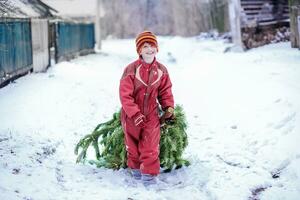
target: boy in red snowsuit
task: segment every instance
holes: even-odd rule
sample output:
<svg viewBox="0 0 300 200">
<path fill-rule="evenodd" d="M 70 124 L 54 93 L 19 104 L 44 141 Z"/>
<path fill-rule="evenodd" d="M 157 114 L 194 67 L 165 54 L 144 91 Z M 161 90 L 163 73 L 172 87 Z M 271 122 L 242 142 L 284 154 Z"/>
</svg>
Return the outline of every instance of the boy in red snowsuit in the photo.
<svg viewBox="0 0 300 200">
<path fill-rule="evenodd" d="M 155 57 L 158 51 L 158 46 L 156 37 L 151 31 L 144 31 L 137 36 L 136 41 L 136 48 L 139 58 L 127 66 L 120 81 L 119 93 L 122 106 L 121 117 L 122 126 L 125 136 L 125 142 L 127 154 L 127 164 L 130 169 L 132 174 L 135 179 L 142 179 L 144 185 L 148 185 L 156 183 L 156 177 L 159 173 L 160 168 L 159 153 L 160 131 L 160 127 L 158 103 L 160 104 L 164 112 L 165 119 L 174 118 L 174 102 L 173 95 L 171 90 L 172 84 L 166 67 L 157 61 Z"/>
</svg>

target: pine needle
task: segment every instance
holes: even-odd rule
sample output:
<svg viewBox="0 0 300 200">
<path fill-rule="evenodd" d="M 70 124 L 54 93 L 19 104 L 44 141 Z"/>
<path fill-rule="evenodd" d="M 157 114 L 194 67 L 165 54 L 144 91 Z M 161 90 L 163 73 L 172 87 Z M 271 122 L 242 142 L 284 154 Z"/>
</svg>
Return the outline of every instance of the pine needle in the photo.
<svg viewBox="0 0 300 200">
<path fill-rule="evenodd" d="M 94 164 L 98 167 L 103 167 L 113 169 L 127 168 L 126 160 L 127 161 L 126 151 L 124 141 L 124 135 L 121 124 L 120 117 L 120 111 L 113 114 L 113 118 L 107 122 L 97 125 L 93 132 L 83 137 L 76 146 L 74 152 L 78 156 L 76 162 Z M 177 105 L 175 108 L 175 113 L 176 119 L 171 121 L 167 121 L 165 126 L 161 127 L 160 150 L 160 163 L 165 172 L 171 171 L 173 169 L 177 169 L 181 167 L 190 165 L 189 161 L 182 158 L 183 153 L 188 144 L 188 138 L 186 132 L 187 125 L 185 116 L 181 106 Z M 95 151 L 96 160 L 86 160 L 87 149 L 92 145 Z"/>
</svg>

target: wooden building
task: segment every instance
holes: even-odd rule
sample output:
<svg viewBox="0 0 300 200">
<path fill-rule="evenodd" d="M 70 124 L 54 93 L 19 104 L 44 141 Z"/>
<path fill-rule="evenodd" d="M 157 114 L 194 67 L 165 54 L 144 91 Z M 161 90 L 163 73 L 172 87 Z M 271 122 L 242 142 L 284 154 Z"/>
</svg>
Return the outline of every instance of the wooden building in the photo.
<svg viewBox="0 0 300 200">
<path fill-rule="evenodd" d="M 248 49 L 264 45 L 265 44 L 277 42 L 282 41 L 288 41 L 290 36 L 289 33 L 289 25 L 290 21 L 289 14 L 289 6 L 287 0 L 230 0 L 229 9 L 231 10 L 230 15 L 231 22 L 230 22 L 233 35 L 233 39 L 235 44 L 242 47 L 244 49 Z"/>
</svg>

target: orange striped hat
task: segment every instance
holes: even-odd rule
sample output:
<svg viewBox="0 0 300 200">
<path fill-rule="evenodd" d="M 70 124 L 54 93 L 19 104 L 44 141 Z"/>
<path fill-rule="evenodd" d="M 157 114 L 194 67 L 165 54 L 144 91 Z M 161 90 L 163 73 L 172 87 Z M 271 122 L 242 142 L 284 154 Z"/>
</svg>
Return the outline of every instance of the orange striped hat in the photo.
<svg viewBox="0 0 300 200">
<path fill-rule="evenodd" d="M 154 45 L 157 49 L 158 51 L 158 46 L 156 36 L 150 31 L 145 31 L 141 33 L 136 37 L 135 43 L 136 41 L 136 48 L 138 55 L 140 50 L 140 49 L 145 42 L 147 42 L 153 44 L 154 44 Z"/>
</svg>

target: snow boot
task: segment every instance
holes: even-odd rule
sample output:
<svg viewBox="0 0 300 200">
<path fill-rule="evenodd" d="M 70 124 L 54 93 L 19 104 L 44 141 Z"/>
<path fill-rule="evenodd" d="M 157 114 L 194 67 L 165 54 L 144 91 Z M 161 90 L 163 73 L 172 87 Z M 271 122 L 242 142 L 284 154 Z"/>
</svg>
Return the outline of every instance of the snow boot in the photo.
<svg viewBox="0 0 300 200">
<path fill-rule="evenodd" d="M 152 185 L 155 185 L 157 182 L 157 177 L 149 174 L 143 174 L 142 173 L 141 178 L 143 184 L 146 188 Z"/>
<path fill-rule="evenodd" d="M 139 169 L 131 169 L 129 168 L 127 172 L 128 172 L 129 177 L 126 177 L 125 180 L 126 185 L 130 187 L 137 187 L 138 183 L 141 179 L 141 174 Z"/>
<path fill-rule="evenodd" d="M 136 180 L 141 180 L 142 175 L 141 174 L 140 170 L 138 169 L 131 169 L 131 173 L 132 177 Z"/>
</svg>

